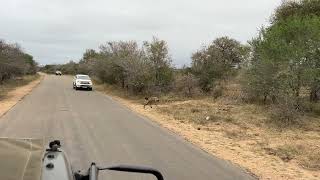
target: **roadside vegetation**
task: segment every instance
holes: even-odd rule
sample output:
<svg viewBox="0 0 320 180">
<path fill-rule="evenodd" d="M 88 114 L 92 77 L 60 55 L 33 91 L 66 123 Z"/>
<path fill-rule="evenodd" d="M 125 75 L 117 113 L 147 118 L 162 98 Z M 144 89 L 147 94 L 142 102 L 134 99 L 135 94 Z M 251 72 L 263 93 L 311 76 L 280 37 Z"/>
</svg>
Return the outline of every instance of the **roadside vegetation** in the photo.
<svg viewBox="0 0 320 180">
<path fill-rule="evenodd" d="M 19 87 L 26 85 L 31 82 L 36 80 L 40 78 L 40 76 L 39 74 L 36 74 L 32 75 L 26 75 L 20 78 L 18 78 L 7 80 L 1 85 L 0 86 L 0 101 L 5 98 L 6 98 L 7 93 Z"/>
<path fill-rule="evenodd" d="M 19 86 L 23 86 L 36 79 L 40 77 L 37 73 L 38 68 L 37 64 L 31 55 L 27 54 L 28 53 L 23 52 L 22 48 L 17 44 L 10 44 L 0 39 L 0 100 L 5 97 L 8 92 Z"/>
<path fill-rule="evenodd" d="M 171 128 L 208 151 L 244 166 L 263 177 L 268 177 L 294 179 L 312 178 L 316 179 L 320 177 L 320 71 L 320 0 L 301 0 L 299 1 L 285 1 L 275 11 L 270 20 L 270 25 L 261 28 L 258 36 L 253 38 L 248 44 L 243 44 L 230 37 L 219 37 L 207 45 L 198 49 L 193 53 L 191 66 L 178 69 L 172 66 L 169 48 L 166 42 L 155 37 L 151 41 L 147 41 L 140 44 L 134 41 L 126 41 L 108 42 L 100 46 L 98 51 L 90 49 L 85 52 L 82 59 L 77 63 L 72 61 L 62 65 L 46 65 L 41 70 L 50 74 L 59 69 L 66 74 L 86 73 L 94 77 L 99 83 L 98 89 L 130 100 L 131 104 L 144 104 L 144 97 L 157 96 L 160 100 L 160 104 L 151 113 L 149 108 L 147 113 L 170 117 L 178 127 Z M 264 168 L 256 168 L 258 163 Z M 292 169 L 284 169 L 288 165 Z"/>
</svg>

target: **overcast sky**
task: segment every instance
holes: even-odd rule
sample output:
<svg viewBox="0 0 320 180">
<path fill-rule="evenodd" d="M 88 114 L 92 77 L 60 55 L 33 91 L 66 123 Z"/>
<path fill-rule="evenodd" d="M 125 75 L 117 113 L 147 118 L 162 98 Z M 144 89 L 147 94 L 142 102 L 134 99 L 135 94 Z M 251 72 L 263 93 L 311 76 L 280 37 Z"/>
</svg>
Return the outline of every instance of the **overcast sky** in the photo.
<svg viewBox="0 0 320 180">
<path fill-rule="evenodd" d="M 79 60 L 87 48 L 98 49 L 99 44 L 115 40 L 136 40 L 140 42 L 151 39 L 155 36 L 168 42 L 174 64 L 179 66 L 190 63 L 190 56 L 194 51 L 218 37 L 226 35 L 245 43 L 257 34 L 259 26 L 266 25 L 274 9 L 280 4 L 280 0 L 111 0 L 0 0 L 0 38 L 10 42 L 17 42 L 41 64 L 54 63 L 63 63 L 71 60 Z"/>
</svg>

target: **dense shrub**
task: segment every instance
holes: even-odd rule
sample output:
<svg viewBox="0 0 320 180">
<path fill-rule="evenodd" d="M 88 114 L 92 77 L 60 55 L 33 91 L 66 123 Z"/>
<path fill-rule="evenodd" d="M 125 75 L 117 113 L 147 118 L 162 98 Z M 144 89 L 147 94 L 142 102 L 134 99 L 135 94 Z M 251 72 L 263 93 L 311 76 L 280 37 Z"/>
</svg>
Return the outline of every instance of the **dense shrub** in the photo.
<svg viewBox="0 0 320 180">
<path fill-rule="evenodd" d="M 207 92 L 211 91 L 214 86 L 215 82 L 221 80 L 226 79 L 235 73 L 241 63 L 248 57 L 249 51 L 249 47 L 243 45 L 239 42 L 235 40 L 228 37 L 221 37 L 213 41 L 210 45 L 199 50 L 192 55 L 192 69 L 194 73 L 199 79 L 199 83 L 203 91 Z"/>
<path fill-rule="evenodd" d="M 299 123 L 299 119 L 302 114 L 302 110 L 297 103 L 297 101 L 287 96 L 283 96 L 280 100 L 278 99 L 275 103 L 271 105 L 271 109 L 270 114 L 271 122 L 279 126 L 280 127 L 286 127 L 295 124 Z"/>
<path fill-rule="evenodd" d="M 87 73 L 97 78 L 102 82 L 119 86 L 124 89 L 135 94 L 156 94 L 169 91 L 171 89 L 173 81 L 173 68 L 171 64 L 171 57 L 169 56 L 168 47 L 165 41 L 155 38 L 150 42 L 145 41 L 140 48 L 137 42 L 133 41 L 116 41 L 110 42 L 100 45 L 98 52 L 89 48 L 83 55 L 83 57 L 77 64 L 71 61 L 67 64 L 46 66 L 43 69 L 45 72 L 59 70 L 66 74 Z"/>
<path fill-rule="evenodd" d="M 0 83 L 8 79 L 29 74 L 35 74 L 37 70 L 37 63 L 34 61 L 32 56 L 23 52 L 18 44 L 9 44 L 5 42 L 0 40 Z"/>
<path fill-rule="evenodd" d="M 187 74 L 177 74 L 175 78 L 175 85 L 174 83 L 175 90 L 178 94 L 182 94 L 184 96 L 191 97 L 197 94 L 198 91 L 199 79 L 194 76 L 194 75 L 190 73 L 185 73 Z"/>
</svg>

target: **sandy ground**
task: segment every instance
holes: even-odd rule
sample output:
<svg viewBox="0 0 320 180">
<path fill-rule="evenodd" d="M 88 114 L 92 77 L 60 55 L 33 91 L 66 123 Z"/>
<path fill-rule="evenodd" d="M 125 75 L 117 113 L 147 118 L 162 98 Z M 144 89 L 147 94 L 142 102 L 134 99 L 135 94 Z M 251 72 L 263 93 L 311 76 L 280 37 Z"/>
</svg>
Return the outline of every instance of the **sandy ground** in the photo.
<svg viewBox="0 0 320 180">
<path fill-rule="evenodd" d="M 314 171 L 303 169 L 296 161 L 285 162 L 278 157 L 272 154 L 268 154 L 263 148 L 265 143 L 269 146 L 285 145 L 285 143 L 291 140 L 290 130 L 284 134 L 272 134 L 275 136 L 270 138 L 270 132 L 264 132 L 265 129 L 259 128 L 250 125 L 244 130 L 238 126 L 231 123 L 217 122 L 210 125 L 203 126 L 182 120 L 178 120 L 171 116 L 158 110 L 162 106 L 158 107 L 143 109 L 143 106 L 135 101 L 124 99 L 117 96 L 112 97 L 125 105 L 130 109 L 143 115 L 151 119 L 166 128 L 183 137 L 187 140 L 198 146 L 205 151 L 215 156 L 229 161 L 242 167 L 253 174 L 260 179 L 295 179 L 299 180 L 306 179 L 315 180 L 320 178 L 320 171 Z M 313 134 L 311 133 L 306 133 L 304 137 L 312 136 L 310 143 L 313 144 L 319 144 L 320 137 L 319 133 Z M 225 111 L 229 108 L 221 108 L 221 103 L 219 105 L 218 111 Z M 243 114 L 241 109 L 236 113 L 240 116 Z M 296 132 L 292 132 L 292 137 L 296 136 Z M 193 102 L 189 102 L 190 106 Z M 252 118 L 256 118 L 253 114 Z M 272 142 L 268 142 L 271 138 Z M 312 148 L 320 148 L 316 146 Z M 232 136 L 236 133 L 235 137 Z"/>
<path fill-rule="evenodd" d="M 19 87 L 9 92 L 8 93 L 4 99 L 0 101 L 0 117 L 4 115 L 7 112 L 21 100 L 28 94 L 32 91 L 32 89 L 38 85 L 40 83 L 44 76 L 44 74 L 41 74 L 41 77 L 31 82 L 26 85 Z"/>
</svg>

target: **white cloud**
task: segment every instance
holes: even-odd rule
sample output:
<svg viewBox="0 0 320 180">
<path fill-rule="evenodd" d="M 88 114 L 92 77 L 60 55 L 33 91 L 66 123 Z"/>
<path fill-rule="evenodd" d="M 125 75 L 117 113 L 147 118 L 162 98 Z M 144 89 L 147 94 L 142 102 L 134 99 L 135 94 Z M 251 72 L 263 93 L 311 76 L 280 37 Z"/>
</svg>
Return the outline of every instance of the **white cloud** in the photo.
<svg viewBox="0 0 320 180">
<path fill-rule="evenodd" d="M 189 64 L 191 53 L 204 44 L 220 36 L 227 35 L 244 42 L 255 36 L 260 25 L 268 24 L 268 20 L 276 6 L 280 4 L 280 0 L 191 0 L 113 0 L 9 0 L 0 0 L 0 38 L 19 43 L 42 64 L 49 63 L 61 63 L 73 59 L 78 60 L 86 48 L 96 48 L 102 43 L 111 40 L 136 40 L 140 42 L 144 40 L 150 40 L 154 35 L 168 42 L 175 65 Z"/>
</svg>

